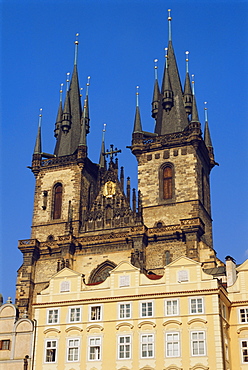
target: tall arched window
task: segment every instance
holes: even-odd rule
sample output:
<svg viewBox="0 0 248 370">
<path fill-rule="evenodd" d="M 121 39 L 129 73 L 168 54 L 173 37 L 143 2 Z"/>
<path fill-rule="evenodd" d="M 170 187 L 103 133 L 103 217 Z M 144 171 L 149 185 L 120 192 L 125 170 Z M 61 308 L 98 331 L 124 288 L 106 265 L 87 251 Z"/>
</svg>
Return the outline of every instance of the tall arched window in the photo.
<svg viewBox="0 0 248 370">
<path fill-rule="evenodd" d="M 172 199 L 173 195 L 172 188 L 173 190 L 173 183 L 172 185 L 173 179 L 173 171 L 171 167 L 169 166 L 165 166 L 163 170 L 163 199 Z"/>
<path fill-rule="evenodd" d="M 59 219 L 61 218 L 62 202 L 62 185 L 59 183 L 57 183 L 54 187 L 54 191 L 53 208 L 53 213 L 52 218 L 55 219 Z"/>
</svg>

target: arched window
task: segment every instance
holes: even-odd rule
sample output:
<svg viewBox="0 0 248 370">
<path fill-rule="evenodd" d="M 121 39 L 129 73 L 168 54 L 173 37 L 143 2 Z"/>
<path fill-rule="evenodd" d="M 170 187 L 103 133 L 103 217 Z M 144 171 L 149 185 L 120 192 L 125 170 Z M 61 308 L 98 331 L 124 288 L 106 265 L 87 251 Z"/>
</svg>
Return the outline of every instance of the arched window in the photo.
<svg viewBox="0 0 248 370">
<path fill-rule="evenodd" d="M 173 179 L 173 171 L 171 167 L 167 165 L 163 169 L 163 199 L 167 200 L 168 199 L 172 199 L 173 195 L 173 183 L 172 185 Z"/>
<path fill-rule="evenodd" d="M 62 185 L 59 183 L 57 183 L 54 187 L 54 191 L 53 208 L 53 213 L 52 218 L 55 219 L 59 219 L 61 218 L 62 200 Z"/>
</svg>

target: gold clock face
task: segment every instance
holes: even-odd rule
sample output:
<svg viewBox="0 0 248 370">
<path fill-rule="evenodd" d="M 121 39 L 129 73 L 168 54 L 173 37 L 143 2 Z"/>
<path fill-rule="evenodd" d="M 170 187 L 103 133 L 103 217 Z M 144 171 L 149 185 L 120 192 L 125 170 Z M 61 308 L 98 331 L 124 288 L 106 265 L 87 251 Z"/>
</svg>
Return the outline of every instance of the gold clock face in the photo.
<svg viewBox="0 0 248 370">
<path fill-rule="evenodd" d="M 111 196 L 115 195 L 116 191 L 116 184 L 114 183 L 115 182 L 109 181 L 104 184 L 103 195 L 107 197 L 113 197 Z"/>
</svg>

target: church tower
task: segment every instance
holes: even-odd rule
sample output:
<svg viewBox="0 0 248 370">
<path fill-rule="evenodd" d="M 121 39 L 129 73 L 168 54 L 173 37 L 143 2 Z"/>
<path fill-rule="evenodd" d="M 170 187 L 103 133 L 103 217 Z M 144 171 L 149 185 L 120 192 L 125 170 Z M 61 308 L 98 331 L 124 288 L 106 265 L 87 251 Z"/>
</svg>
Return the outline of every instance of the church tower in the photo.
<svg viewBox="0 0 248 370">
<path fill-rule="evenodd" d="M 137 107 L 132 140 L 132 153 L 136 156 L 138 164 L 138 184 L 142 197 L 142 203 L 143 221 L 148 229 L 148 244 L 146 252 L 146 267 L 155 271 L 162 263 L 167 264 L 181 255 L 203 262 L 205 267 L 213 267 L 216 262 L 215 253 L 212 242 L 212 227 L 209 178 L 211 170 L 215 164 L 207 119 L 206 118 L 205 137 L 203 138 L 197 110 L 196 99 L 194 92 L 194 81 L 190 82 L 188 67 L 188 51 L 186 55 L 186 76 L 183 90 L 181 84 L 171 38 L 171 18 L 170 13 L 168 18 L 169 28 L 169 41 L 165 61 L 163 80 L 160 89 L 157 77 L 157 65 L 155 65 L 155 79 L 152 106 L 152 116 L 155 120 L 155 129 L 153 134 L 142 130 L 139 111 Z"/>
<path fill-rule="evenodd" d="M 123 166 L 119 172 L 117 155 L 120 151 L 112 145 L 106 151 L 104 139 L 105 129 L 99 150 L 100 154 L 99 163 L 94 163 L 88 158 L 87 137 L 90 131 L 89 100 L 89 77 L 83 107 L 81 101 L 77 64 L 78 40 L 75 41 L 75 56 L 72 79 L 67 78 L 66 95 L 63 103 L 61 88 L 60 99 L 54 133 L 56 140 L 54 155 L 42 152 L 41 133 L 41 113 L 31 168 L 36 180 L 31 238 L 19 241 L 19 248 L 23 254 L 23 263 L 18 272 L 16 291 L 16 301 L 21 311 L 31 311 L 37 295 L 46 287 L 52 276 L 65 267 L 69 268 L 83 275 L 84 284 L 95 284 L 105 280 L 111 270 L 123 261 L 129 261 L 144 273 L 151 275 L 162 275 L 165 266 L 180 256 L 185 256 L 203 263 L 204 267 L 214 267 L 220 264 L 212 245 L 212 224 L 210 202 L 209 175 L 215 163 L 207 119 L 203 138 L 197 111 L 195 94 L 192 88 L 187 67 L 184 90 L 182 89 L 171 39 L 171 17 L 169 17 L 169 42 L 162 84 L 160 89 L 157 77 L 155 79 L 152 107 L 152 117 L 156 120 L 154 133 L 145 132 L 142 128 L 137 92 L 137 102 L 131 149 L 138 162 L 138 191 L 130 189 L 130 177 L 125 184 Z"/>
</svg>

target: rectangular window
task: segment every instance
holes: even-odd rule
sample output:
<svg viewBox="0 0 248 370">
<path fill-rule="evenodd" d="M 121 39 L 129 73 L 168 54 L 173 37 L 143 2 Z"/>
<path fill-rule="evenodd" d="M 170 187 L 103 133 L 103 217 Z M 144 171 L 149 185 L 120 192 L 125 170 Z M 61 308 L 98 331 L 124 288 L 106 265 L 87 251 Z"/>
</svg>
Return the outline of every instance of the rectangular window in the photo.
<svg viewBox="0 0 248 370">
<path fill-rule="evenodd" d="M 191 332 L 191 348 L 192 356 L 205 356 L 206 354 L 206 349 L 205 336 L 205 332 L 203 331 L 193 331 L 195 332 Z"/>
<path fill-rule="evenodd" d="M 89 339 L 89 352 L 88 359 L 91 361 L 97 361 L 101 359 L 101 338 L 99 337 L 92 337 L 90 338 Z"/>
<path fill-rule="evenodd" d="M 74 307 L 69 309 L 69 322 L 77 322 L 81 321 L 81 307 Z"/>
<path fill-rule="evenodd" d="M 90 321 L 98 321 L 102 320 L 102 306 L 91 306 L 90 309 Z"/>
<path fill-rule="evenodd" d="M 10 340 L 1 340 L 0 343 L 0 350 L 10 350 Z"/>
<path fill-rule="evenodd" d="M 50 324 L 54 324 L 59 322 L 59 310 L 57 309 L 49 309 L 47 313 L 47 323 Z"/>
<path fill-rule="evenodd" d="M 152 334 L 144 334 L 146 335 L 141 335 L 141 358 L 150 358 L 154 357 L 154 335 Z"/>
<path fill-rule="evenodd" d="M 172 316 L 179 315 L 179 303 L 178 299 L 173 299 L 175 300 L 166 300 L 165 303 L 165 316 Z"/>
<path fill-rule="evenodd" d="M 248 364 L 248 340 L 241 340 L 241 351 L 242 363 L 244 363 Z"/>
<path fill-rule="evenodd" d="M 193 314 L 200 314 L 204 313 L 204 311 L 203 298 L 191 298 L 190 301 L 190 313 Z"/>
<path fill-rule="evenodd" d="M 46 363 L 50 362 L 54 363 L 56 362 L 57 354 L 57 340 L 47 340 L 45 346 L 45 361 Z"/>
<path fill-rule="evenodd" d="M 141 317 L 152 317 L 153 315 L 153 302 L 149 301 L 150 302 L 141 302 Z"/>
<path fill-rule="evenodd" d="M 243 308 L 239 310 L 240 314 L 240 323 L 248 323 L 248 308 Z"/>
<path fill-rule="evenodd" d="M 180 355 L 180 350 L 179 333 L 177 332 L 173 332 L 169 333 L 166 333 L 166 357 L 179 357 Z"/>
<path fill-rule="evenodd" d="M 123 336 L 119 336 L 118 339 L 118 359 L 130 359 L 131 357 L 131 337 L 130 335 L 127 335 Z"/>
<path fill-rule="evenodd" d="M 68 339 L 67 356 L 68 363 L 69 362 L 74 362 L 79 361 L 79 339 Z"/>
<path fill-rule="evenodd" d="M 119 277 L 119 287 L 125 287 L 130 285 L 130 279 L 129 275 L 123 275 Z"/>
<path fill-rule="evenodd" d="M 131 303 L 122 303 L 120 304 L 119 305 L 119 318 L 122 319 L 127 319 L 131 318 Z"/>
</svg>

